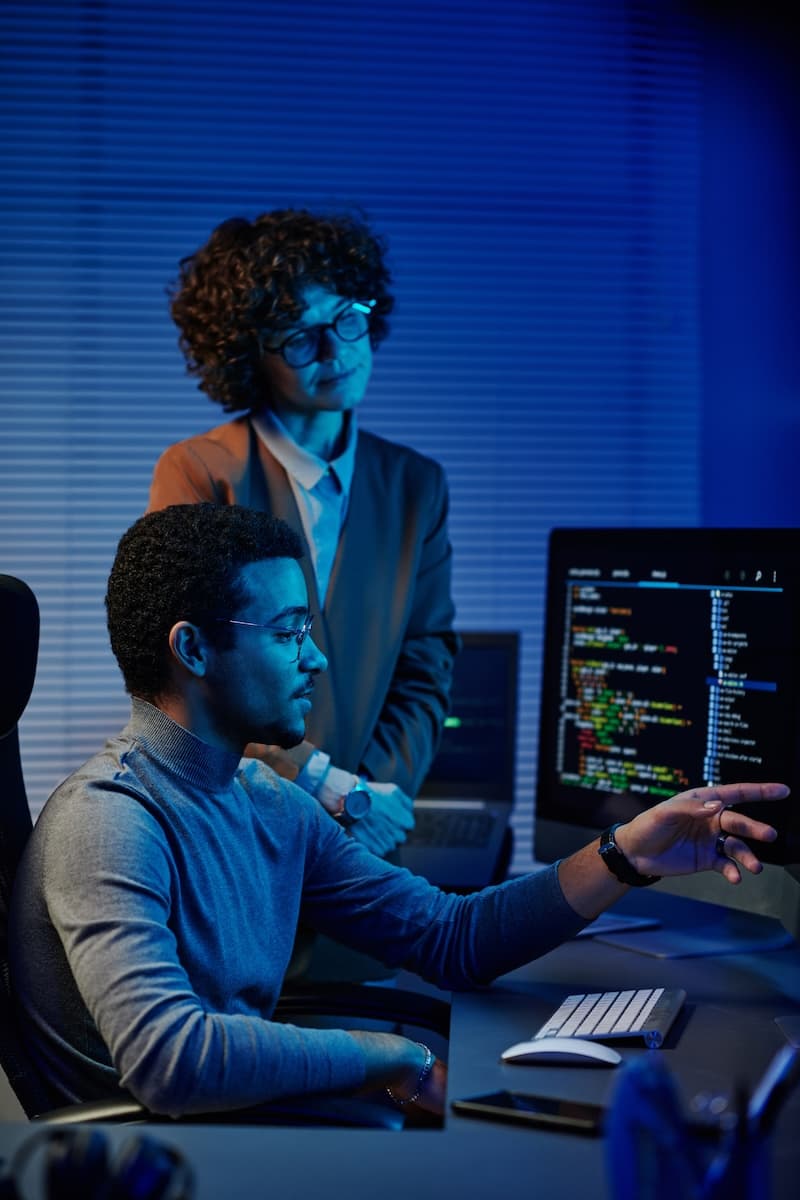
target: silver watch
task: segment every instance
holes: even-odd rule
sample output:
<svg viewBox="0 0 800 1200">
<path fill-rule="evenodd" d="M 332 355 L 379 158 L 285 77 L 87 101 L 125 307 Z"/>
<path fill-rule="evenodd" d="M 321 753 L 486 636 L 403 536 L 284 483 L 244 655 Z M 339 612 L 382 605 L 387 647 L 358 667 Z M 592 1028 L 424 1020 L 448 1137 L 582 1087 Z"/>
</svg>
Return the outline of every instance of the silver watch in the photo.
<svg viewBox="0 0 800 1200">
<path fill-rule="evenodd" d="M 338 808 L 333 815 L 344 828 L 348 828 L 363 818 L 370 810 L 372 802 L 372 796 L 368 788 L 363 782 L 359 782 L 347 793 L 341 796 Z"/>
</svg>

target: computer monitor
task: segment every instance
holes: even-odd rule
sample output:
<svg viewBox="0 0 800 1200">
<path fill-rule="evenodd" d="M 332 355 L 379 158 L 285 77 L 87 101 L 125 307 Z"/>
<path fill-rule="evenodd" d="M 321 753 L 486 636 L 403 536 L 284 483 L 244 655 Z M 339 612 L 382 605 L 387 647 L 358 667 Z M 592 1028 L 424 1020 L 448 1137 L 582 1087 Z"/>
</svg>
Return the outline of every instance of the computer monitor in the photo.
<svg viewBox="0 0 800 1200">
<path fill-rule="evenodd" d="M 553 529 L 549 543 L 534 844 L 534 857 L 546 862 L 574 851 L 613 822 L 626 820 L 671 794 L 702 784 L 757 780 L 783 780 L 795 791 L 786 801 L 751 806 L 747 811 L 774 824 L 781 831 L 777 843 L 758 846 L 761 859 L 774 864 L 800 864 L 800 530 L 676 528 L 576 529 Z"/>
</svg>

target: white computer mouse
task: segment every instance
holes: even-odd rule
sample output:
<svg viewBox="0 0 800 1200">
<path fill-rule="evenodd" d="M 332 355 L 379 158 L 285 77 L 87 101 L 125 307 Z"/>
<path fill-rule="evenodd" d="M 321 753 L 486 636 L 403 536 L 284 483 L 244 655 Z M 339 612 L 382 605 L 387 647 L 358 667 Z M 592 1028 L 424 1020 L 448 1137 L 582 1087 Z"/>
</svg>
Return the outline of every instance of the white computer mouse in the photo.
<svg viewBox="0 0 800 1200">
<path fill-rule="evenodd" d="M 516 1043 L 502 1052 L 501 1058 L 504 1062 L 548 1065 L 565 1064 L 588 1066 L 616 1066 L 622 1062 L 622 1056 L 614 1049 L 598 1041 L 568 1037 L 545 1037 L 534 1040 Z"/>
</svg>

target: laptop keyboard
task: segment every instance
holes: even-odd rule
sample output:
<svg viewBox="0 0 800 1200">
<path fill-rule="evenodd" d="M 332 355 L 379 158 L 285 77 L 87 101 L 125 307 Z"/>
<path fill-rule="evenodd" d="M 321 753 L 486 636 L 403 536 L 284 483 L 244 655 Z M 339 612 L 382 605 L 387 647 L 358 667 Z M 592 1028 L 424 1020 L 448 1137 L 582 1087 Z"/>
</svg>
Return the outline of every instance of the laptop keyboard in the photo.
<svg viewBox="0 0 800 1200">
<path fill-rule="evenodd" d="M 488 843 L 495 818 L 491 813 L 484 812 L 438 811 L 427 809 L 418 809 L 416 813 L 415 827 L 408 833 L 406 845 L 421 845 L 438 848 L 444 847 L 461 849 L 480 848 Z"/>
</svg>

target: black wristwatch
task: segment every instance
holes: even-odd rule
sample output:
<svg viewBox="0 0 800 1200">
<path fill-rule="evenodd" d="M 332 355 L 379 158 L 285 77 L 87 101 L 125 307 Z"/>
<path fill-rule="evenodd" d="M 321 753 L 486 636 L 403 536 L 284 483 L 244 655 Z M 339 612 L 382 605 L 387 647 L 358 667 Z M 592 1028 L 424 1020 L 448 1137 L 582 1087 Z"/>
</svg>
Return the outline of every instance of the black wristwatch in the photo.
<svg viewBox="0 0 800 1200">
<path fill-rule="evenodd" d="M 630 886 L 637 887 L 649 886 L 659 881 L 661 877 L 654 875 L 642 875 L 633 867 L 615 841 L 616 830 L 625 822 L 618 822 L 607 829 L 602 833 L 598 850 L 600 855 L 609 871 L 621 882 Z"/>
<path fill-rule="evenodd" d="M 371 809 L 372 797 L 368 788 L 363 782 L 359 782 L 347 793 L 341 797 L 338 808 L 333 815 L 344 828 L 348 828 L 363 818 Z"/>
</svg>

